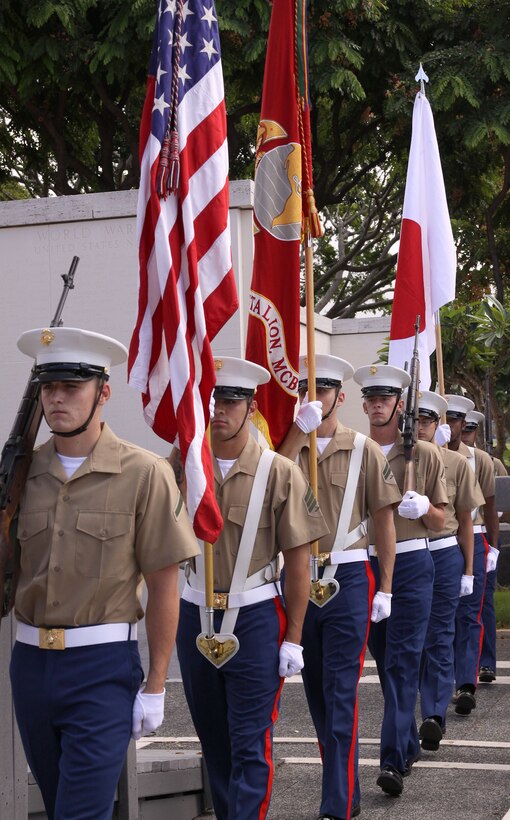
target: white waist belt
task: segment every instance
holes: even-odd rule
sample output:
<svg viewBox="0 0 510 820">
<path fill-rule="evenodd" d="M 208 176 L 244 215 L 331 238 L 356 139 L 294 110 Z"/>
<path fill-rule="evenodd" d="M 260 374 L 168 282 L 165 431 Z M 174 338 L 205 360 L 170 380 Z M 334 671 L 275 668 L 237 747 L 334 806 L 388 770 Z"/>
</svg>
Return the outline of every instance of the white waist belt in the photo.
<svg viewBox="0 0 510 820">
<path fill-rule="evenodd" d="M 334 551 L 328 554 L 321 554 L 328 557 L 328 562 L 332 565 L 339 564 L 343 564 L 355 562 L 366 561 L 368 560 L 368 554 L 367 549 L 352 549 L 354 550 Z"/>
<path fill-rule="evenodd" d="M 458 544 L 456 536 L 448 536 L 443 538 L 433 539 L 434 540 L 429 539 L 429 550 L 432 551 L 442 549 L 448 547 L 454 546 Z"/>
<path fill-rule="evenodd" d="M 479 524 L 473 526 L 473 530 L 474 534 L 479 534 L 484 533 L 485 528 L 484 527 L 483 525 Z"/>
<path fill-rule="evenodd" d="M 254 604 L 266 600 L 271 599 L 279 595 L 278 585 L 275 583 L 268 583 L 261 586 L 238 593 L 232 593 L 214 592 L 214 609 L 232 609 Z M 200 590 L 194 589 L 187 583 L 183 588 L 182 598 L 201 607 L 206 607 L 205 592 Z"/>
<path fill-rule="evenodd" d="M 427 549 L 428 541 L 426 538 L 419 538 L 396 542 L 396 554 L 400 554 L 423 549 Z M 369 555 L 373 557 L 375 554 L 375 547 L 371 544 L 369 547 Z"/>
<path fill-rule="evenodd" d="M 17 641 L 44 649 L 64 649 L 122 641 L 137 640 L 137 624 L 121 623 L 104 624 L 84 627 L 68 628 L 40 628 L 28 625 L 22 622 L 17 622 L 16 635 Z"/>
</svg>

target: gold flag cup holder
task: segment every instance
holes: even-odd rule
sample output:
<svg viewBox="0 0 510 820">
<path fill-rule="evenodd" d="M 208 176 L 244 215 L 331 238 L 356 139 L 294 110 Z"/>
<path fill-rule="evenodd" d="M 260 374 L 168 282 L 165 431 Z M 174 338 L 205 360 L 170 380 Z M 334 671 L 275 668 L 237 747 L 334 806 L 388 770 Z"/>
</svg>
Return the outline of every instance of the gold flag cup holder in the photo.
<svg viewBox="0 0 510 820">
<path fill-rule="evenodd" d="M 325 578 L 319 579 L 318 574 L 319 566 L 324 566 L 329 558 L 329 554 L 324 554 L 312 555 L 311 563 L 312 569 L 312 579 L 310 585 L 310 601 L 318 607 L 322 607 L 334 598 L 340 592 L 340 586 L 338 582 L 335 578 Z"/>
<path fill-rule="evenodd" d="M 234 657 L 239 650 L 239 640 L 234 634 L 228 633 L 214 633 L 214 607 L 206 607 L 206 614 L 208 629 L 197 636 L 196 641 L 196 645 L 199 652 L 217 668 L 221 668 L 225 664 Z"/>
</svg>

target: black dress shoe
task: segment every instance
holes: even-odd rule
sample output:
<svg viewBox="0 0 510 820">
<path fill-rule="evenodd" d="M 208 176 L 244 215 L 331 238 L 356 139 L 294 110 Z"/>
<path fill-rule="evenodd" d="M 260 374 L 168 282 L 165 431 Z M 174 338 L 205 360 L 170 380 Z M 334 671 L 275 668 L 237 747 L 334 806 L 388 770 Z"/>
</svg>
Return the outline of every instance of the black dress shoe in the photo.
<svg viewBox="0 0 510 820">
<path fill-rule="evenodd" d="M 377 784 L 385 793 L 393 796 L 397 796 L 401 794 L 403 790 L 403 776 L 399 771 L 390 766 L 384 766 L 381 770 L 376 782 Z"/>
<path fill-rule="evenodd" d="M 496 680 L 496 675 L 495 670 L 490 667 L 486 666 L 482 666 L 479 671 L 479 681 L 485 683 L 490 683 Z"/>
<path fill-rule="evenodd" d="M 422 749 L 430 751 L 437 751 L 441 740 L 443 736 L 443 732 L 439 721 L 433 717 L 427 717 L 423 722 L 419 730 L 419 734 L 421 741 L 421 745 Z"/>
<path fill-rule="evenodd" d="M 361 813 L 361 808 L 360 804 L 352 805 L 351 812 L 351 818 L 358 817 Z M 318 820 L 342 820 L 342 818 L 338 818 L 335 816 L 328 814 L 321 814 L 318 818 Z"/>
<path fill-rule="evenodd" d="M 402 773 L 402 777 L 406 777 L 410 776 L 412 772 L 412 768 L 415 762 L 419 760 L 421 758 L 421 754 L 419 752 L 418 755 L 412 760 L 407 760 L 405 763 L 404 771 Z"/>
<path fill-rule="evenodd" d="M 476 699 L 474 693 L 470 690 L 475 687 L 466 688 L 468 687 L 460 687 L 456 693 L 456 698 L 455 713 L 462 716 L 467 716 L 471 714 L 472 709 L 476 708 Z"/>
</svg>

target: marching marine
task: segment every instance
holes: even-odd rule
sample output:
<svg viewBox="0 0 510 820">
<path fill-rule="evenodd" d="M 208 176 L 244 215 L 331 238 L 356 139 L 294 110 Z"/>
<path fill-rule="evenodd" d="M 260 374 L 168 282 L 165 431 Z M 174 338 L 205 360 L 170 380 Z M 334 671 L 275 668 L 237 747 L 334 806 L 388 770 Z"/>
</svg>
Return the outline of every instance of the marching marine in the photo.
<svg viewBox="0 0 510 820">
<path fill-rule="evenodd" d="M 487 566 L 486 583 L 482 613 L 483 631 L 483 639 L 479 665 L 479 672 L 478 681 L 485 683 L 492 683 L 496 678 L 496 615 L 494 601 L 494 595 L 497 578 L 497 564 L 499 552 L 499 540 L 497 549 L 491 546 L 487 558 Z M 475 447 L 478 425 L 485 421 L 485 415 L 473 409 L 466 414 L 464 427 L 461 434 L 463 443 L 469 447 Z M 505 465 L 496 457 L 489 453 L 494 465 L 495 477 L 508 475 Z M 498 512 L 498 518 L 502 514 Z"/>
<path fill-rule="evenodd" d="M 447 709 L 454 687 L 454 658 L 455 616 L 460 598 L 471 594 L 473 590 L 473 558 L 474 540 L 471 513 L 473 508 L 483 503 L 483 496 L 473 473 L 464 457 L 443 447 L 438 447 L 445 469 L 448 504 L 445 509 L 445 527 L 439 534 L 435 533 L 429 537 L 429 546 L 435 569 L 431 612 L 423 652 L 420 679 L 420 694 L 422 721 L 419 731 L 422 749 L 436 751 L 445 731 Z M 445 415 L 448 405 L 447 400 L 435 392 L 419 391 L 419 441 L 434 442 L 441 417 Z"/>
<path fill-rule="evenodd" d="M 472 594 L 460 598 L 456 616 L 455 658 L 455 677 L 456 681 L 455 712 L 460 715 L 468 716 L 476 705 L 475 695 L 478 676 L 480 653 L 483 637 L 482 613 L 486 580 L 488 555 L 493 555 L 497 548 L 499 533 L 499 521 L 495 505 L 495 482 L 493 462 L 488 454 L 481 450 L 469 447 L 462 442 L 462 433 L 465 423 L 466 414 L 474 409 L 474 403 L 467 397 L 449 394 L 445 396 L 448 402 L 446 418 L 451 430 L 451 438 L 448 444 L 449 449 L 458 452 L 466 458 L 479 483 L 484 498 L 483 515 L 480 507 L 475 507 L 472 512 L 474 535 L 474 548 L 473 569 L 474 581 Z"/>
<path fill-rule="evenodd" d="M 414 713 L 418 694 L 420 662 L 432 603 L 434 565 L 428 547 L 428 532 L 441 532 L 444 527 L 444 508 L 448 501 L 443 463 L 435 447 L 418 440 L 415 446 L 413 457 L 416 476 L 416 490 L 406 490 L 401 503 L 394 514 L 396 534 L 396 554 L 392 586 L 392 604 L 389 618 L 371 626 L 368 646 L 376 662 L 384 697 L 384 713 L 381 734 L 380 764 L 381 768 L 377 783 L 385 793 L 398 796 L 403 790 L 403 778 L 411 773 L 412 765 L 420 757 L 420 744 Z M 358 367 L 353 378 L 361 387 L 364 411 L 368 416 L 371 438 L 379 444 L 387 459 L 400 491 L 404 490 L 405 461 L 403 440 L 398 428 L 398 416 L 403 412 L 402 390 L 410 385 L 410 376 L 403 369 L 388 365 Z M 370 526 L 372 564 L 377 584 L 381 576 L 377 556 L 378 548 L 374 528 Z"/>
<path fill-rule="evenodd" d="M 218 820 L 257 820 L 266 816 L 270 802 L 273 773 L 272 740 L 283 679 L 302 669 L 301 631 L 309 594 L 309 562 L 310 542 L 328 533 L 314 496 L 299 467 L 283 456 L 262 448 L 250 434 L 249 425 L 257 406 L 254 398 L 256 386 L 269 380 L 269 371 L 251 362 L 226 357 L 216 361 L 217 374 L 211 432 L 216 495 L 225 525 L 214 547 L 214 627 L 220 641 L 225 634 L 238 644 L 238 650 L 218 667 L 196 647 L 196 639 L 205 629 L 204 566 L 199 559 L 189 571 L 182 598 L 177 644 L 185 693 L 195 727 L 200 739 L 209 776 L 215 813 Z M 282 551 L 286 575 L 285 592 L 282 600 L 278 586 L 277 555 Z"/>
<path fill-rule="evenodd" d="M 34 377 L 41 385 L 42 406 L 52 437 L 35 451 L 20 504 L 17 534 L 20 550 L 20 576 L 15 601 L 17 632 L 11 660 L 11 682 L 17 721 L 29 765 L 40 788 L 49 820 L 111 819 L 115 790 L 131 735 L 137 738 L 154 730 L 163 722 L 166 672 L 174 642 L 178 613 L 178 563 L 196 555 L 199 549 L 172 471 L 165 459 L 119 439 L 101 419 L 102 409 L 110 398 L 109 367 L 126 361 L 127 352 L 122 344 L 106 336 L 81 329 L 56 327 L 25 332 L 18 341 L 19 349 L 35 360 Z M 144 615 L 140 599 L 142 575 L 147 585 L 146 627 L 150 659 L 144 686 L 137 641 L 137 623 Z"/>
<path fill-rule="evenodd" d="M 366 650 L 370 621 L 380 621 L 389 616 L 391 605 L 391 584 L 395 552 L 395 531 L 392 510 L 402 499 L 387 462 L 379 447 L 365 436 L 343 426 L 337 418 L 337 412 L 344 401 L 343 382 L 352 376 L 354 370 L 348 362 L 331 355 L 317 355 L 315 361 L 316 392 L 323 409 L 317 433 L 319 503 L 331 533 L 320 540 L 321 579 L 334 579 L 339 585 L 337 592 L 320 606 L 313 597 L 309 602 L 303 629 L 304 662 L 303 677 L 306 696 L 317 734 L 322 758 L 322 797 L 319 820 L 342 820 L 357 816 L 360 810 L 360 790 L 358 778 L 358 686 Z M 299 454 L 300 467 L 308 476 L 310 454 L 307 434 L 317 425 L 304 421 L 312 416 L 305 401 L 309 376 L 307 358 L 300 357 L 299 392 L 302 406 L 280 450 L 293 459 Z M 368 516 L 372 519 L 379 553 L 381 581 L 377 594 L 368 556 Z"/>
</svg>

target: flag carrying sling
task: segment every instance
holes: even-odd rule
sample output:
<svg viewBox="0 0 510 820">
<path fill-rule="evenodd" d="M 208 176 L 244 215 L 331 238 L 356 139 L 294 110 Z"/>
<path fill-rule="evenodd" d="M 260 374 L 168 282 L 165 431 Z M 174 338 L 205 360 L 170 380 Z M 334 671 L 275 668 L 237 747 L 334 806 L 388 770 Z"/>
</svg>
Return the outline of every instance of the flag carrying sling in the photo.
<svg viewBox="0 0 510 820">
<path fill-rule="evenodd" d="M 226 134 L 226 118 L 218 25 L 213 0 L 203 3 L 198 0 L 159 2 L 140 132 L 141 175 L 137 213 L 137 235 L 139 251 L 139 281 L 138 314 L 130 346 L 128 364 L 128 383 L 142 392 L 144 418 L 159 437 L 179 445 L 186 478 L 188 510 L 198 537 L 215 542 L 223 522 L 215 499 L 211 456 L 205 433 L 209 418 L 209 402 L 215 382 L 214 364 L 210 342 L 235 311 L 238 303 L 232 266 L 228 209 L 228 158 Z"/>
</svg>

